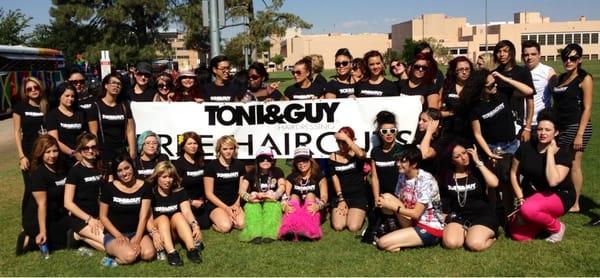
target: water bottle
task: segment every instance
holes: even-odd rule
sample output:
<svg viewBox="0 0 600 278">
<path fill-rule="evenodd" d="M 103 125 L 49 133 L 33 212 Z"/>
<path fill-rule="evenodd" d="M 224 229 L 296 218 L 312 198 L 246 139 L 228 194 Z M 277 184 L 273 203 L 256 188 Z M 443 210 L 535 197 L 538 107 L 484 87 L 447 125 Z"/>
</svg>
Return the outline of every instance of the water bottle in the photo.
<svg viewBox="0 0 600 278">
<path fill-rule="evenodd" d="M 47 244 L 43 243 L 45 244 L 40 245 L 40 249 L 41 255 L 43 259 L 48 259 L 50 258 L 49 251 Z"/>
<path fill-rule="evenodd" d="M 88 248 L 81 246 L 83 247 L 79 247 L 77 251 L 78 254 L 83 257 L 92 257 L 93 255 L 93 251 Z"/>
<path fill-rule="evenodd" d="M 498 147 L 494 148 L 493 153 L 497 155 L 501 155 L 505 153 L 504 152 L 502 148 L 503 147 L 497 146 Z"/>
<path fill-rule="evenodd" d="M 159 260 L 163 261 L 167 259 L 166 252 L 163 250 L 161 250 L 157 252 L 157 260 Z"/>
<path fill-rule="evenodd" d="M 117 267 L 118 265 L 118 264 L 115 259 L 108 257 L 104 256 L 101 261 L 101 265 L 107 267 Z"/>
</svg>

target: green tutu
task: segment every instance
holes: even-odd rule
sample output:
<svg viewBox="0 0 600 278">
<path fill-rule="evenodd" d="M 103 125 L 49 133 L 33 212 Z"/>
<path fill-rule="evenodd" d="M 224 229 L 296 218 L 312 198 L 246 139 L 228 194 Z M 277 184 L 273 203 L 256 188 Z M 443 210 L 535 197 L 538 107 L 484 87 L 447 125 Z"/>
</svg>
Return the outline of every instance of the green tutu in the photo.
<svg viewBox="0 0 600 278">
<path fill-rule="evenodd" d="M 264 202 L 260 203 L 247 203 L 244 205 L 245 219 L 245 227 L 240 234 L 240 240 L 244 242 L 249 242 L 255 239 L 266 239 L 277 240 L 278 231 L 281 224 L 282 210 L 279 202 Z"/>
</svg>

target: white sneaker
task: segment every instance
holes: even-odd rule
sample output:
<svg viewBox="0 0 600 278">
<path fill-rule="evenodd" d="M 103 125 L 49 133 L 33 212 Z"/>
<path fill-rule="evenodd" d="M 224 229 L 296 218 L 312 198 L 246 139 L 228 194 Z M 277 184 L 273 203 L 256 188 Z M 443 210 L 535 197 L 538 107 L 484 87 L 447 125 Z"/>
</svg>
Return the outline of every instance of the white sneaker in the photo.
<svg viewBox="0 0 600 278">
<path fill-rule="evenodd" d="M 560 222 L 560 227 L 559 231 L 550 235 L 549 237 L 545 239 L 547 242 L 554 243 L 558 243 L 558 242 L 562 241 L 566 229 L 566 225 L 564 223 Z"/>
</svg>

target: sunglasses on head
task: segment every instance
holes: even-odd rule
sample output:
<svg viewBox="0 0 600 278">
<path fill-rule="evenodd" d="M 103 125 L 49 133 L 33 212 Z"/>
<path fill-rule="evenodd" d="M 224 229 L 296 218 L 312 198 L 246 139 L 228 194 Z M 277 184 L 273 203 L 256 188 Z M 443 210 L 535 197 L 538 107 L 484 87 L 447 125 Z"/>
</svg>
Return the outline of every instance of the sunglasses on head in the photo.
<svg viewBox="0 0 600 278">
<path fill-rule="evenodd" d="M 395 134 L 397 133 L 397 129 L 395 128 L 389 128 L 387 129 L 380 129 L 379 132 L 383 135 L 391 134 Z"/>
<path fill-rule="evenodd" d="M 40 91 L 40 86 L 34 85 L 36 86 L 28 87 L 25 88 L 26 92 L 29 92 Z"/>
<path fill-rule="evenodd" d="M 574 56 L 569 56 L 565 59 L 563 59 L 563 62 L 567 62 L 568 61 L 573 62 L 577 62 L 580 58 L 580 56 L 576 55 L 572 55 Z"/>
<path fill-rule="evenodd" d="M 341 62 L 336 62 L 334 63 L 336 68 L 343 67 L 345 67 L 349 65 L 351 63 L 348 61 L 343 61 Z"/>
<path fill-rule="evenodd" d="M 254 81 L 259 79 L 262 77 L 259 75 L 251 75 L 250 74 L 249 79 Z"/>
<path fill-rule="evenodd" d="M 426 65 L 413 65 L 413 69 L 419 71 L 423 71 L 423 72 L 428 70 L 428 66 Z"/>
<path fill-rule="evenodd" d="M 73 85 L 83 85 L 85 84 L 85 80 L 81 79 L 82 80 L 69 80 L 68 82 Z"/>
<path fill-rule="evenodd" d="M 499 85 L 495 82 L 492 83 L 487 85 L 485 85 L 485 88 L 490 90 L 497 87 Z"/>
<path fill-rule="evenodd" d="M 85 146 L 80 148 L 80 151 L 95 151 L 97 150 L 97 146 L 95 145 L 91 145 L 93 146 Z"/>
</svg>

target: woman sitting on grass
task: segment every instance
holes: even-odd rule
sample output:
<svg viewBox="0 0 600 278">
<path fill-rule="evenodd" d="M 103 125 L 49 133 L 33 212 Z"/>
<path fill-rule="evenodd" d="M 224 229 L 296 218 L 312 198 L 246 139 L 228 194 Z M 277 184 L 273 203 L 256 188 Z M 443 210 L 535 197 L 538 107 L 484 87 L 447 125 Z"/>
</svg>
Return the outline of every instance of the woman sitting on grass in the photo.
<svg viewBox="0 0 600 278">
<path fill-rule="evenodd" d="M 246 226 L 240 235 L 240 240 L 246 242 L 251 242 L 256 244 L 263 243 L 269 243 L 277 239 L 278 231 L 280 227 L 282 214 L 281 206 L 278 200 L 285 191 L 285 182 L 283 170 L 275 166 L 276 162 L 270 147 L 260 147 L 258 150 L 254 169 L 242 179 L 239 192 L 241 197 L 246 203 L 243 208 L 246 214 Z"/>
<path fill-rule="evenodd" d="M 397 162 L 400 173 L 395 196 L 387 192 L 377 199 L 377 206 L 385 210 L 394 212 L 399 220 L 402 228 L 385 235 L 377 241 L 377 246 L 381 249 L 392 252 L 396 252 L 406 247 L 429 246 L 438 244 L 443 235 L 444 225 L 439 192 L 437 182 L 431 174 L 418 168 L 421 161 L 421 152 L 415 145 L 409 145 L 400 155 Z"/>
<path fill-rule="evenodd" d="M 196 263 L 201 263 L 202 259 L 196 246 L 199 246 L 202 238 L 200 228 L 193 214 L 190 206 L 190 202 L 185 190 L 180 186 L 181 180 L 177 173 L 177 169 L 168 161 L 164 161 L 157 164 L 152 175 L 147 179 L 153 186 L 152 212 L 153 218 L 149 220 L 147 226 L 149 230 L 156 250 L 166 250 L 168 264 L 172 266 L 183 266 L 183 262 L 174 246 L 174 238 L 180 238 L 183 242 L 187 251 L 187 256 L 190 261 Z"/>
</svg>

